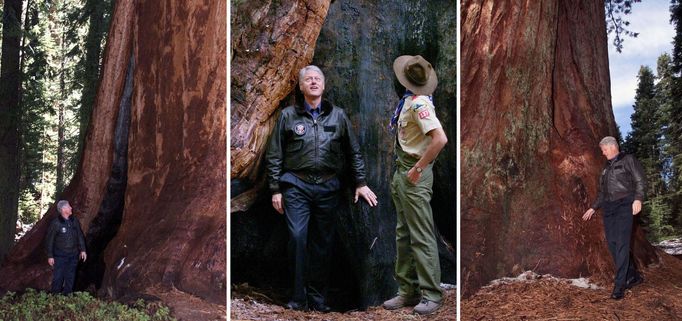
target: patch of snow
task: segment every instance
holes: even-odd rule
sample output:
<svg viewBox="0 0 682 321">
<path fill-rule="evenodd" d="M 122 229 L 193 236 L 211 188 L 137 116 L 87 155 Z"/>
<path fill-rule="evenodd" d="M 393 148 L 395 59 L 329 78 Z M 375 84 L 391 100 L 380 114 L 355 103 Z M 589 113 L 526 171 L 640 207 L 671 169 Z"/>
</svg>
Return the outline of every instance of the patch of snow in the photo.
<svg viewBox="0 0 682 321">
<path fill-rule="evenodd" d="M 594 284 L 589 282 L 589 278 L 577 278 L 573 279 L 559 278 L 555 277 L 550 274 L 546 274 L 542 275 L 536 273 L 532 271 L 526 271 L 515 277 L 504 277 L 499 279 L 493 280 L 486 286 L 483 288 L 487 288 L 494 287 L 500 285 L 509 284 L 517 282 L 533 282 L 542 279 L 549 280 L 555 282 L 562 282 L 577 287 L 596 290 L 602 288 Z"/>
<path fill-rule="evenodd" d="M 456 289 L 457 287 L 456 285 L 444 283 L 440 283 L 440 287 L 445 290 Z"/>
<path fill-rule="evenodd" d="M 665 252 L 670 255 L 682 255 L 682 239 L 677 238 L 679 239 L 672 239 L 663 241 L 655 245 L 657 247 L 661 249 Z"/>
</svg>

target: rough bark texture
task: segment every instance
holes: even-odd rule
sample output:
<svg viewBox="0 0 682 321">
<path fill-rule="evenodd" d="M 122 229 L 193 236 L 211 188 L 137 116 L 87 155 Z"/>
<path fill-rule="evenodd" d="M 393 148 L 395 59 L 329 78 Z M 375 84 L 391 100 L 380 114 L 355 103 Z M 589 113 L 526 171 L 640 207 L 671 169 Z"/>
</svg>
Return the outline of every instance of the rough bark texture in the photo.
<svg viewBox="0 0 682 321">
<path fill-rule="evenodd" d="M 276 111 L 280 101 L 289 94 L 297 82 L 297 72 L 311 62 L 314 51 L 316 40 L 330 4 L 330 0 L 315 0 L 311 1 L 297 0 L 269 1 L 254 1 L 235 2 L 232 8 L 231 71 L 232 75 L 231 92 L 231 178 L 242 179 L 256 174 L 264 148 L 276 118 L 272 116 Z"/>
<path fill-rule="evenodd" d="M 392 60 L 403 54 L 420 54 L 432 62 L 438 73 L 440 82 L 434 97 L 438 115 L 451 141 L 436 162 L 433 207 L 437 227 L 442 235 L 440 246 L 444 282 L 455 283 L 455 254 L 452 246 L 456 238 L 455 211 L 456 126 L 455 119 L 456 91 L 456 14 L 454 1 L 335 1 L 330 7 L 316 45 L 312 63 L 321 67 L 326 77 L 326 98 L 344 109 L 350 118 L 361 145 L 366 164 L 368 184 L 379 196 L 379 206 L 370 209 L 364 202 L 352 204 L 350 183 L 344 178 L 346 193 L 338 212 L 336 247 L 334 251 L 330 301 L 337 309 L 364 307 L 377 304 L 395 293 L 397 285 L 392 277 L 395 254 L 395 211 L 390 196 L 389 183 L 393 173 L 393 135 L 385 128 L 399 98 L 394 88 Z M 232 280 L 263 287 L 288 287 L 291 279 L 287 272 L 286 245 L 288 237 L 283 217 L 275 213 L 271 206 L 269 192 L 258 184 L 264 171 L 255 164 L 244 175 L 232 172 L 232 263 Z M 267 139 L 273 126 L 269 122 L 250 122 L 250 126 L 261 126 L 258 130 Z M 292 92 L 284 102 L 270 102 L 276 105 L 287 105 L 295 99 L 296 93 Z M 239 32 L 246 26 L 233 24 L 232 30 Z M 242 76 L 236 73 L 236 64 L 233 59 L 233 78 Z M 295 73 L 290 80 L 297 81 Z M 286 297 L 287 291 L 279 291 Z M 255 153 L 260 155 L 262 148 Z"/>
<path fill-rule="evenodd" d="M 19 140 L 18 133 L 20 114 L 19 110 L 21 85 L 20 52 L 21 36 L 21 22 L 22 0 L 6 0 L 3 4 L 3 14 L 2 21 L 3 27 L 0 78 L 0 262 L 4 259 L 14 242 L 18 211 L 19 187 Z"/>
<path fill-rule="evenodd" d="M 226 127 L 225 106 L 226 76 L 225 1 L 196 1 L 177 2 L 116 1 L 104 57 L 103 72 L 79 169 L 64 195 L 72 204 L 87 235 L 88 250 L 95 262 L 77 277 L 81 288 L 102 283 L 100 293 L 111 297 L 124 299 L 146 294 L 162 298 L 173 297 L 176 289 L 222 305 L 225 301 L 225 237 Z M 43 219 L 23 237 L 0 269 L 0 290 L 21 290 L 27 287 L 47 289 L 52 275 L 43 250 L 43 241 L 47 225 L 55 215 L 54 206 Z M 126 106 L 130 106 L 129 135 L 126 134 Z M 124 140 L 128 142 L 126 155 Z"/>
<path fill-rule="evenodd" d="M 566 277 L 591 275 L 604 280 L 613 276 L 612 262 L 606 246 L 600 214 L 588 223 L 579 218 L 596 197 L 598 176 L 604 161 L 597 145 L 602 136 L 615 135 L 616 128 L 610 101 L 610 89 L 604 9 L 602 1 L 567 2 L 563 1 L 471 1 L 462 2 L 461 39 L 462 52 L 461 147 L 462 163 L 461 234 L 463 294 L 468 295 L 492 279 L 529 270 Z M 634 253 L 640 267 L 657 260 L 656 254 L 638 227 L 635 232 Z"/>
<path fill-rule="evenodd" d="M 133 45 L 135 65 L 128 157 L 128 180 L 123 217 L 120 229 L 105 251 L 106 268 L 103 290 L 113 297 L 125 296 L 158 285 L 170 289 L 175 288 L 221 304 L 225 302 L 226 272 L 226 130 L 225 103 L 226 83 L 226 3 L 222 1 L 168 1 L 160 4 L 155 1 L 137 2 Z"/>
<path fill-rule="evenodd" d="M 114 145 L 114 133 L 120 99 L 123 89 L 130 57 L 132 34 L 134 5 L 132 1 L 118 1 L 114 13 L 105 56 L 103 77 L 100 85 L 84 150 L 79 167 L 71 182 L 62 195 L 63 199 L 69 200 L 82 225 L 84 233 L 88 233 L 89 226 L 96 216 L 103 200 L 103 193 L 112 168 Z M 54 204 L 46 214 L 12 249 L 9 255 L 0 268 L 0 289 L 17 291 L 29 287 L 46 289 L 50 287 L 51 269 L 48 265 L 43 241 L 50 221 L 57 215 Z"/>
</svg>

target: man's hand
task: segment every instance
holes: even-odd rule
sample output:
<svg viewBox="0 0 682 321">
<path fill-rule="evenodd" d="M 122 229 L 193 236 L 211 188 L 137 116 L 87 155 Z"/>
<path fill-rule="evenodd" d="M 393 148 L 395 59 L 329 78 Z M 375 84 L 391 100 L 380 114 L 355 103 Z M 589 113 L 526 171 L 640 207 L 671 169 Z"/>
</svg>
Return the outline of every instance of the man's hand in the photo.
<svg viewBox="0 0 682 321">
<path fill-rule="evenodd" d="M 48 263 L 50 266 L 54 266 L 55 261 L 54 258 L 48 258 Z"/>
<path fill-rule="evenodd" d="M 413 167 L 408 171 L 407 175 L 408 181 L 415 186 L 421 176 L 421 173 L 417 171 L 415 167 Z"/>
<path fill-rule="evenodd" d="M 378 204 L 376 195 L 373 192 L 368 186 L 363 186 L 361 187 L 356 188 L 354 199 L 354 203 L 357 203 L 359 195 L 363 197 L 368 203 L 372 208 Z"/>
<path fill-rule="evenodd" d="M 80 259 L 84 262 L 86 261 L 87 257 L 87 255 L 85 251 L 81 251 L 80 254 Z"/>
<path fill-rule="evenodd" d="M 586 221 L 590 220 L 592 216 L 595 212 L 595 210 L 591 208 L 587 210 L 582 217 L 583 220 Z"/>
<path fill-rule="evenodd" d="M 633 211 L 633 215 L 635 215 L 639 214 L 642 208 L 642 204 L 640 200 L 635 200 L 633 203 L 632 207 Z"/>
<path fill-rule="evenodd" d="M 272 204 L 274 208 L 278 213 L 282 214 L 284 213 L 282 199 L 282 195 L 281 193 L 277 193 L 272 195 Z"/>
</svg>

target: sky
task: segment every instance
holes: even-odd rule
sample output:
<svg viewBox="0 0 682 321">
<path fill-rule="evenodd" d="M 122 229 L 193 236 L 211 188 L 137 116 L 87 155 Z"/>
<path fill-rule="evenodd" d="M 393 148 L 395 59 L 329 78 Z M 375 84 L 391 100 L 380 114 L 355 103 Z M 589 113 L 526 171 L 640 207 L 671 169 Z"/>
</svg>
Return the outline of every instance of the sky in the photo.
<svg viewBox="0 0 682 321">
<path fill-rule="evenodd" d="M 609 57 L 612 103 L 615 119 L 620 128 L 623 138 L 631 131 L 630 116 L 633 112 L 633 107 L 637 83 L 637 75 L 641 65 L 649 66 L 656 74 L 656 62 L 658 57 L 665 52 L 672 54 L 672 42 L 674 34 L 674 27 L 670 23 L 669 0 L 645 0 L 639 3 L 635 3 L 631 14 L 626 16 L 626 20 L 630 21 L 629 30 L 640 34 L 637 38 L 625 37 L 622 53 L 618 53 L 612 43 L 614 35 L 609 35 Z"/>
</svg>

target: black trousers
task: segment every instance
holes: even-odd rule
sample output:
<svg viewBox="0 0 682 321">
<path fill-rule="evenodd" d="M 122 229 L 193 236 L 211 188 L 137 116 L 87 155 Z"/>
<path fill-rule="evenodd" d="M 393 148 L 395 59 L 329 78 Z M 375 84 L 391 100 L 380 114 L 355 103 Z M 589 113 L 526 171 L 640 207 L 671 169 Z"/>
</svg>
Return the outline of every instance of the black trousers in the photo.
<svg viewBox="0 0 682 321">
<path fill-rule="evenodd" d="M 292 175 L 286 175 L 281 178 L 284 183 L 283 194 L 284 209 L 290 237 L 289 246 L 289 253 L 292 264 L 294 279 L 292 301 L 303 304 L 307 302 L 314 304 L 323 304 L 325 300 L 330 267 L 330 258 L 334 233 L 334 224 L 336 209 L 339 203 L 339 194 L 340 184 L 338 178 L 334 178 L 319 184 L 311 184 L 303 181 Z"/>
<path fill-rule="evenodd" d="M 78 253 L 73 254 L 59 253 L 55 250 L 54 259 L 55 263 L 54 264 L 53 278 L 51 286 L 51 292 L 57 294 L 57 293 L 68 294 L 72 292 L 74 284 L 79 257 Z"/>
<path fill-rule="evenodd" d="M 633 260 L 631 257 L 631 247 L 630 249 L 633 222 L 632 205 L 634 201 L 634 196 L 629 196 L 622 199 L 605 203 L 603 207 L 604 213 L 603 220 L 608 247 L 614 261 L 615 273 L 614 283 L 616 287 L 624 287 L 627 281 L 639 275 Z"/>
</svg>

